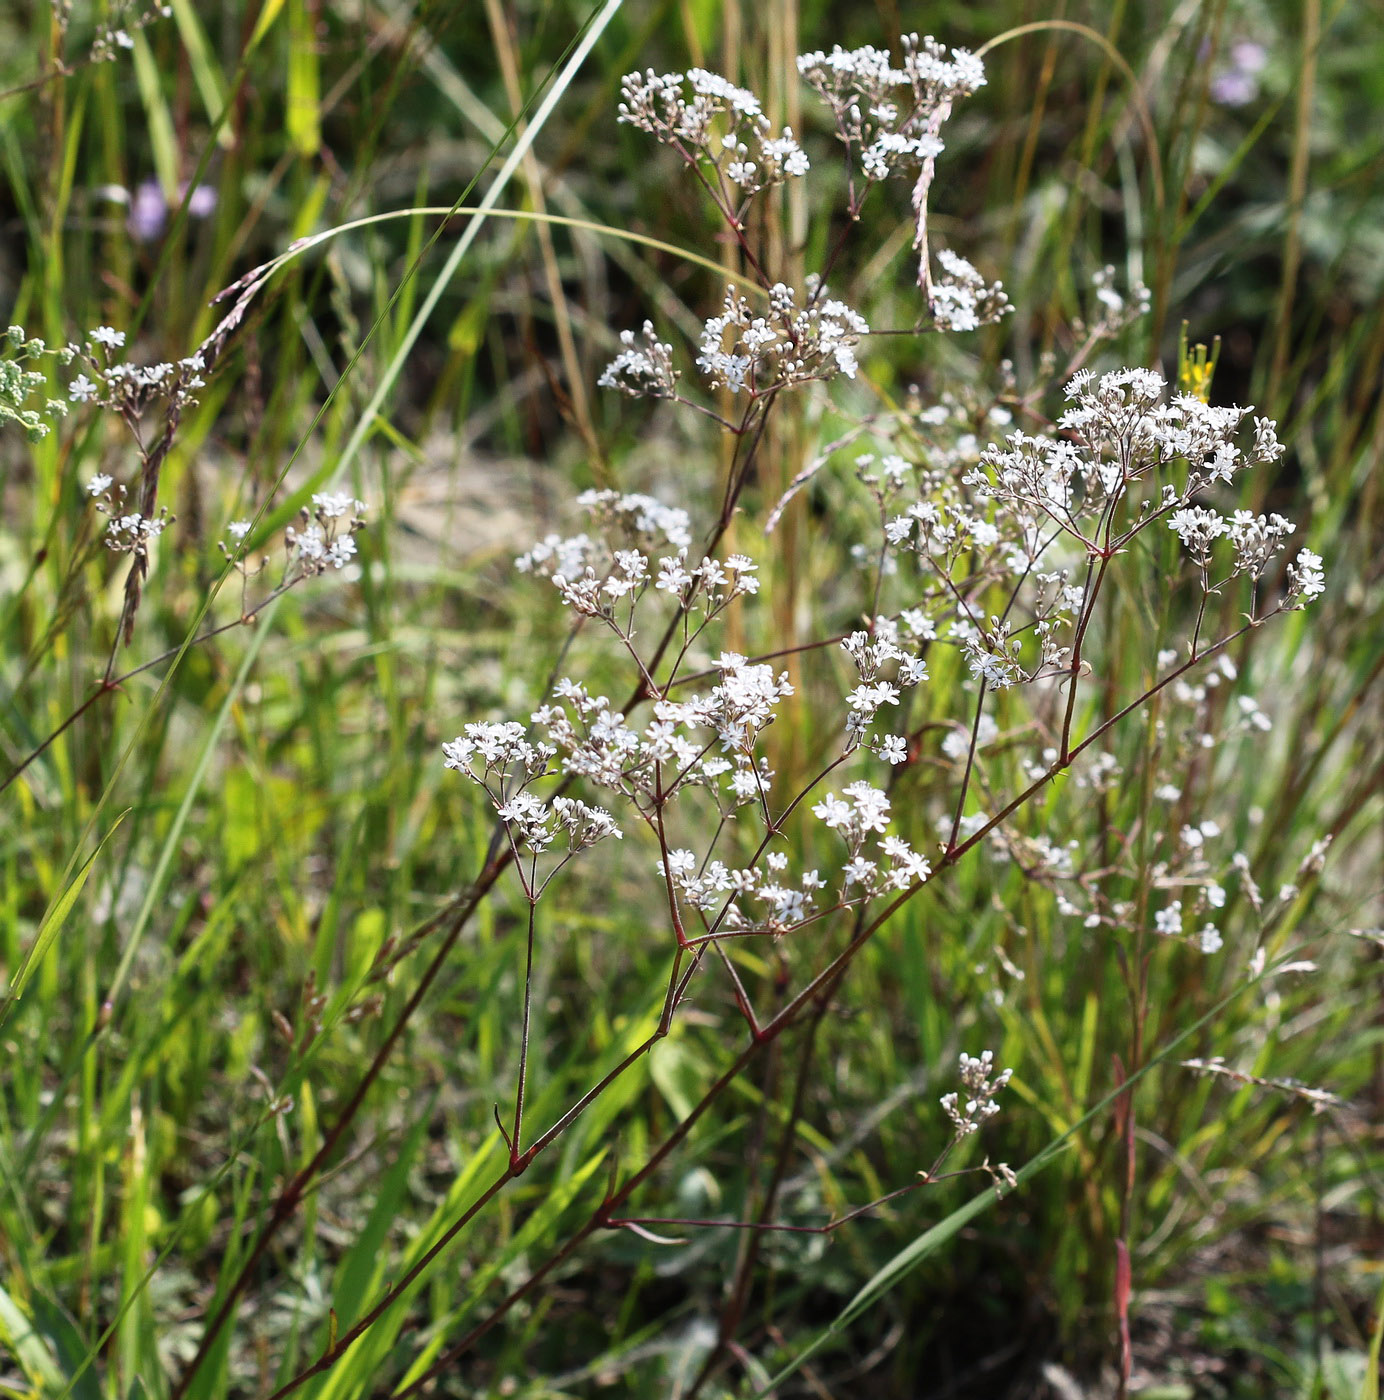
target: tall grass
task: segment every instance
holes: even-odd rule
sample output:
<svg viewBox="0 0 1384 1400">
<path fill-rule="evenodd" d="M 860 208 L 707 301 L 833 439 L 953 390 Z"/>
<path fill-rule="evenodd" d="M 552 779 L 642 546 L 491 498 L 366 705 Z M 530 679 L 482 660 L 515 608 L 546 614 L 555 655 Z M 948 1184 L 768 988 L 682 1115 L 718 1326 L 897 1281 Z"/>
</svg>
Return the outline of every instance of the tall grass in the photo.
<svg viewBox="0 0 1384 1400">
<path fill-rule="evenodd" d="M 925 20 L 948 44 L 988 45 L 989 86 L 956 110 L 933 194 L 932 232 L 1005 281 L 1016 315 L 969 338 L 873 338 L 855 384 L 806 397 L 771 423 L 726 544 L 760 557 L 765 606 L 732 617 L 724 644 L 753 657 L 850 631 L 870 608 L 853 550 L 877 539 L 876 509 L 839 450 L 766 537 L 762 521 L 797 472 L 862 417 L 953 398 L 979 413 L 1011 361 L 1017 399 L 1080 349 L 1098 270 L 1149 283 L 1153 308 L 1093 363 L 1156 363 L 1196 384 L 1193 345 L 1221 337 L 1207 392 L 1279 420 L 1288 455 L 1246 477 L 1242 505 L 1283 511 L 1328 563 L 1328 596 L 1234 645 L 1234 676 L 1183 702 L 1163 696 L 1108 736 L 1120 780 L 1092 786 L 1079 769 L 1012 819 L 1010 844 L 963 861 L 890 920 L 807 1024 L 749 1055 L 734 1000 L 710 981 L 649 1054 L 668 951 L 648 882 L 657 848 L 635 842 L 574 872 L 533 951 L 527 1119 L 541 1133 L 628 1058 L 632 1065 L 522 1172 L 505 1146 L 520 1054 L 526 903 L 498 863 L 490 806 L 440 765 L 437 746 L 469 722 L 533 709 L 568 635 L 550 588 L 514 577 L 510 560 L 549 529 L 568 530 L 578 489 L 654 490 L 711 522 L 732 460 L 715 426 L 595 390 L 619 329 L 648 317 L 691 340 L 745 264 L 673 161 L 613 118 L 622 72 L 705 64 L 753 87 L 821 151 L 828 139 L 790 72 L 798 49 L 895 41 L 896 20 L 823 4 L 195 6 L 180 0 L 105 63 L 86 62 L 98 20 L 76 5 L 65 37 L 47 5 L 0 14 L 4 316 L 55 347 L 109 324 L 144 363 L 189 356 L 226 313 L 215 294 L 310 236 L 258 291 L 162 460 L 159 499 L 177 515 L 152 555 L 130 645 L 119 643 L 127 575 L 83 486 L 97 470 L 130 481 L 142 454 L 114 416 L 74 410 L 35 444 L 6 424 L 0 564 L 0 781 L 4 781 L 0 1139 L 0 1378 L 20 1396 L 401 1395 L 464 1344 L 435 1382 L 451 1394 L 1062 1394 L 1068 1372 L 1097 1395 L 1118 1389 L 1124 1324 L 1135 1377 L 1184 1395 L 1364 1395 L 1378 1361 L 1379 969 L 1380 900 L 1381 494 L 1381 42 L 1363 6 L 942 7 Z M 1164 835 L 1209 817 L 1248 860 L 1267 912 L 1229 882 L 1222 955 L 1080 926 L 1026 867 L 1034 838 L 1076 839 L 1089 868 L 1128 862 L 1128 899 L 1152 917 Z M 1080 722 L 1100 725 L 1190 623 L 1171 550 L 1144 540 L 1112 583 Z M 273 579 L 241 586 L 214 543 L 239 518 L 257 557 L 326 489 L 371 503 L 354 572 L 301 582 L 261 609 Z M 978 1177 L 927 1185 L 826 1234 L 814 1229 L 916 1182 L 943 1144 L 955 1055 L 985 1046 L 1015 1070 L 1004 1112 L 960 1165 L 1007 1161 L 1021 1178 L 1002 1200 Z M 914 321 L 909 207 L 882 199 L 832 275 L 833 291 L 887 327 Z M 844 663 L 809 651 L 783 659 L 798 690 L 767 737 L 778 780 L 795 792 L 833 756 Z M 794 188 L 748 236 L 785 281 L 823 264 L 843 227 Z M 893 794 L 920 851 L 951 774 L 933 730 Z M 1023 786 L 1036 722 L 1021 704 L 1001 707 L 981 798 Z M 587 1228 L 652 1159 L 628 1217 L 809 1226 L 790 1233 L 685 1225 Z M 792 997 L 782 953 L 744 945 L 735 964 L 772 1014 Z M 923 725 L 964 714 L 964 669 L 937 656 Z M 1179 747 L 1188 730 L 1226 731 L 1244 695 L 1272 717 L 1203 755 Z M 620 699 L 630 680 L 584 632 L 566 658 Z M 1266 49 L 1245 106 L 1216 97 L 1243 39 Z M 1236 628 L 1243 597 L 1211 600 L 1216 636 Z M 1181 763 L 1176 804 L 1149 795 Z M 30 361 L 62 393 L 52 356 Z M 1301 1085 L 1338 1096 L 1322 1114 Z"/>
</svg>

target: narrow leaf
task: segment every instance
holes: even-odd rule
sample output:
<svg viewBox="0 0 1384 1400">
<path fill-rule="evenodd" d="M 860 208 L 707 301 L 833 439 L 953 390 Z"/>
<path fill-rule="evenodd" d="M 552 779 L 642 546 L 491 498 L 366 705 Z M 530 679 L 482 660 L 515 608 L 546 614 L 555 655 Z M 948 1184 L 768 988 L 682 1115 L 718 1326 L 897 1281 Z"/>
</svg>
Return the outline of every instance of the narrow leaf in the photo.
<svg viewBox="0 0 1384 1400">
<path fill-rule="evenodd" d="M 2 1023 L 10 1005 L 21 997 L 26 986 L 44 956 L 58 936 L 85 884 L 94 861 L 128 813 L 128 809 L 118 816 L 109 831 L 45 914 L 35 938 L 12 981 L 6 1001 L 0 1009 L 0 1023 Z"/>
</svg>

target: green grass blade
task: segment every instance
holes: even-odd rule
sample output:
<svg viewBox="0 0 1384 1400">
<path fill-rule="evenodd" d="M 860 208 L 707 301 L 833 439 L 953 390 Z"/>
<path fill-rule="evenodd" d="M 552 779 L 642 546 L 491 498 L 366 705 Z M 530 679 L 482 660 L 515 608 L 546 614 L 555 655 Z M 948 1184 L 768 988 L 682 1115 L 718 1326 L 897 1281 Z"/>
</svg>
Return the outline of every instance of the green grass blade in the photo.
<svg viewBox="0 0 1384 1400">
<path fill-rule="evenodd" d="M 53 1394 L 63 1390 L 64 1380 L 53 1354 L 28 1317 L 1 1284 L 0 1287 L 0 1340 L 14 1356 L 26 1376 L 41 1393 Z"/>
<path fill-rule="evenodd" d="M 56 940 L 82 891 L 96 859 L 129 812 L 122 812 L 80 869 L 68 882 L 62 892 L 53 902 L 41 921 L 36 937 L 13 979 L 8 994 L 0 1008 L 0 1026 L 4 1022 L 13 1003 L 19 1000 L 25 988 L 47 952 Z"/>
<path fill-rule="evenodd" d="M 235 144 L 234 132 L 218 121 L 226 105 L 226 89 L 213 57 L 205 31 L 190 0 L 171 0 L 175 20 L 193 78 L 210 122 L 217 126 L 213 137 L 223 149 L 232 149 Z"/>
</svg>

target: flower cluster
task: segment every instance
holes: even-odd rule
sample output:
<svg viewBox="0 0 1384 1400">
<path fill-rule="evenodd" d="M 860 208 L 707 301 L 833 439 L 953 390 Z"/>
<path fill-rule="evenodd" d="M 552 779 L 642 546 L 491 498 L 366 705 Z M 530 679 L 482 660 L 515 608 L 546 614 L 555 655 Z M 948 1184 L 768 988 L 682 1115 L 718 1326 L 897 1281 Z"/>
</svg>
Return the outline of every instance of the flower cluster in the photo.
<svg viewBox="0 0 1384 1400">
<path fill-rule="evenodd" d="M 770 288 L 767 315 L 754 316 L 747 299 L 728 287 L 721 314 L 708 319 L 704 325 L 697 363 L 711 386 L 756 397 L 780 388 L 843 375 L 853 379 L 857 371 L 856 347 L 869 330 L 866 320 L 842 302 L 826 297 L 824 287 L 812 280 L 802 305 L 794 289 L 780 282 Z"/>
<path fill-rule="evenodd" d="M 885 705 L 898 706 L 902 689 L 914 687 L 929 678 L 923 659 L 901 645 L 899 625 L 890 618 L 875 618 L 874 635 L 862 630 L 854 631 L 841 644 L 856 666 L 861 682 L 849 693 L 846 735 L 848 751 L 862 742 L 878 711 Z M 907 757 L 907 741 L 895 734 L 870 741 L 870 748 L 891 765 L 904 762 Z M 892 681 L 884 676 L 895 665 Z"/>
<path fill-rule="evenodd" d="M 551 533 L 515 561 L 519 572 L 551 577 L 558 573 L 570 577 L 596 565 L 599 560 L 611 561 L 615 548 L 631 546 L 646 551 L 662 548 L 685 549 L 690 543 L 690 518 L 685 510 L 667 506 L 650 495 L 602 490 L 582 492 L 576 502 L 591 518 L 596 539 L 585 533 L 566 538 Z"/>
<path fill-rule="evenodd" d="M 127 553 L 139 559 L 147 559 L 151 547 L 175 518 L 163 507 L 154 517 L 147 517 L 140 512 L 126 510 L 128 493 L 124 484 L 115 482 L 109 473 L 97 472 L 86 483 L 85 490 L 97 510 L 109 518 L 102 539 L 107 548 L 119 553 Z"/>
<path fill-rule="evenodd" d="M 1148 312 L 1152 299 L 1152 291 L 1141 281 L 1132 281 L 1127 295 L 1116 289 L 1116 269 L 1111 265 L 1107 265 L 1094 273 L 1091 278 L 1098 310 L 1094 320 L 1088 324 L 1080 321 L 1072 328 L 1079 333 L 1084 332 L 1094 341 L 1111 339 Z"/>
<path fill-rule="evenodd" d="M 103 540 L 109 549 L 143 558 L 147 556 L 151 545 L 163 532 L 172 519 L 164 507 L 157 517 L 147 518 L 137 512 L 111 516 Z"/>
<path fill-rule="evenodd" d="M 751 664 L 734 653 L 722 653 L 715 666 L 719 679 L 705 691 L 683 700 L 657 699 L 652 718 L 642 731 L 633 730 L 605 696 L 591 695 L 582 684 L 563 678 L 554 688 L 554 704 L 544 705 L 531 718 L 546 733 L 565 773 L 652 803 L 666 803 L 685 787 L 709 787 L 725 776 L 722 813 L 751 802 L 764 802 L 773 773 L 752 753 L 758 737 L 774 720 L 779 702 L 794 692 L 785 672 L 776 677 L 769 665 Z"/>
<path fill-rule="evenodd" d="M 880 180 L 897 173 L 912 174 L 944 149 L 938 133 L 954 102 L 976 91 L 986 82 L 982 61 L 964 48 L 948 50 L 930 36 L 903 35 L 901 66 L 895 67 L 888 52 L 869 45 L 849 51 L 836 46 L 829 55 L 819 50 L 798 57 L 798 72 L 823 99 L 833 114 L 839 139 L 858 157 L 867 179 Z"/>
<path fill-rule="evenodd" d="M 179 410 L 196 402 L 195 391 L 205 386 L 205 362 L 200 352 L 174 362 L 162 362 L 141 366 L 115 360 L 112 352 L 125 347 L 125 333 L 102 325 L 88 334 L 83 345 L 70 347 L 73 357 L 83 364 L 85 370 L 74 377 L 68 387 L 68 397 L 75 404 L 93 404 L 113 410 L 131 421 L 137 420 L 153 402 L 164 401 L 170 409 Z"/>
<path fill-rule="evenodd" d="M 1186 393 L 1165 399 L 1166 383 L 1155 370 L 1125 369 L 1095 377 L 1088 371 L 1079 372 L 1065 388 L 1069 406 L 1059 420 L 1060 436 L 1032 436 L 1019 432 L 1010 435 L 1004 448 L 991 446 L 982 457 L 982 469 L 967 477 L 980 498 L 1000 501 L 1019 519 L 1043 518 L 1096 553 L 1103 547 L 1092 539 L 1094 528 L 1081 522 L 1107 520 L 1132 485 L 1176 464 L 1185 464 L 1184 484 L 1163 483 L 1158 501 L 1143 501 L 1141 510 L 1165 513 L 1184 507 L 1195 493 L 1212 484 L 1229 482 L 1237 471 L 1249 465 L 1273 461 L 1282 451 L 1269 420 L 1257 419 L 1255 444 L 1247 454 L 1236 447 L 1235 434 L 1249 409 L 1213 407 Z"/>
<path fill-rule="evenodd" d="M 939 329 L 956 332 L 967 332 L 998 321 L 1013 309 L 1000 282 L 988 284 L 972 264 L 949 249 L 941 249 L 936 255 L 945 275 L 939 279 L 934 277 L 931 283 L 930 308 L 934 323 Z"/>
<path fill-rule="evenodd" d="M 845 843 L 847 858 L 842 874 L 843 890 L 858 885 L 866 898 L 885 890 L 900 892 L 915 888 L 931 876 L 931 864 L 899 836 L 886 834 L 890 818 L 890 803 L 886 793 L 861 780 L 847 785 L 840 796 L 829 792 L 812 808 L 813 814 Z"/>
<path fill-rule="evenodd" d="M 980 500 L 992 501 L 1024 539 L 1032 558 L 1036 541 L 1065 537 L 1078 543 L 1090 559 L 1108 559 L 1123 549 L 1134 535 L 1162 517 L 1202 572 L 1206 590 L 1215 542 L 1224 537 L 1234 550 L 1228 577 L 1243 575 L 1258 581 L 1294 526 L 1280 515 L 1236 511 L 1228 517 L 1198 499 L 1208 490 L 1231 482 L 1243 469 L 1273 462 L 1283 453 L 1271 420 L 1255 418 L 1253 444 L 1244 450 L 1235 439 L 1249 408 L 1213 406 L 1190 394 L 1168 394 L 1162 375 L 1148 369 L 1124 369 L 1097 377 L 1083 370 L 1067 386 L 1068 409 L 1060 416 L 1058 435 L 1010 434 L 1004 447 L 990 446 L 966 480 Z M 1307 601 L 1321 592 L 1320 562 L 1310 552 L 1301 588 L 1291 568 L 1289 605 Z"/>
<path fill-rule="evenodd" d="M 918 254 L 918 282 L 935 323 L 942 328 L 968 329 L 1003 314 L 1008 306 L 998 285 L 986 289 L 978 273 L 960 258 L 948 268 L 942 296 L 933 278 L 927 233 L 928 199 L 937 157 L 944 148 L 939 134 L 956 101 L 976 91 L 986 81 L 982 61 L 964 48 L 948 50 L 932 38 L 908 34 L 901 39 L 902 62 L 896 69 L 887 53 L 871 46 L 849 51 L 836 47 L 829 56 L 819 51 L 799 57 L 798 70 L 832 110 L 837 135 L 851 158 L 858 158 L 868 186 L 900 173 L 913 179 L 914 247 Z M 857 217 L 863 195 L 852 190 L 850 213 Z"/>
<path fill-rule="evenodd" d="M 312 577 L 333 568 L 342 570 L 357 553 L 355 536 L 364 526 L 365 503 L 343 493 L 315 493 L 310 506 L 304 506 L 300 513 L 300 525 L 286 527 L 285 541 L 289 556 L 288 573 L 290 577 Z M 238 528 L 244 522 L 233 522 L 230 533 L 243 539 L 246 532 Z"/>
<path fill-rule="evenodd" d="M 678 375 L 672 364 L 672 346 L 657 339 L 652 322 L 646 321 L 642 329 L 643 345 L 637 345 L 634 331 L 626 330 L 619 335 L 623 349 L 609 364 L 598 380 L 599 387 L 615 389 L 631 397 L 672 398 L 675 394 Z"/>
<path fill-rule="evenodd" d="M 763 869 L 730 867 L 718 859 L 699 861 L 694 851 L 679 847 L 658 860 L 655 866 L 681 898 L 702 916 L 707 932 L 726 932 L 741 936 L 754 934 L 778 937 L 791 933 L 810 922 L 821 913 L 815 895 L 827 885 L 816 869 L 805 871 L 795 883 L 786 879 L 788 857 L 779 851 L 765 854 Z"/>
<path fill-rule="evenodd" d="M 588 491 L 578 498 L 591 516 L 595 534 L 584 532 L 567 538 L 551 533 L 516 561 L 519 572 L 549 577 L 565 605 L 584 616 L 604 618 L 628 641 L 634 610 L 650 587 L 679 601 L 684 612 L 698 606 L 708 622 L 735 599 L 758 592 L 757 562 L 740 553 L 719 561 L 706 556 L 698 563 L 690 563 L 688 545 L 690 537 L 687 514 L 642 494 L 622 494 L 612 491 Z M 615 616 L 617 608 L 624 606 L 629 619 L 623 629 Z M 653 570 L 656 551 L 671 548 L 674 552 L 657 556 L 657 572 Z"/>
<path fill-rule="evenodd" d="M 1011 1080 L 1013 1070 L 1005 1069 L 991 1077 L 994 1067 L 994 1053 L 986 1049 L 978 1058 L 963 1053 L 960 1058 L 960 1077 L 965 1100 L 955 1091 L 941 1097 L 941 1105 L 953 1124 L 956 1137 L 961 1138 L 976 1132 L 985 1121 L 1000 1111 L 995 1099 Z"/>
<path fill-rule="evenodd" d="M 607 810 L 558 793 L 546 801 L 531 789 L 534 783 L 552 774 L 551 761 L 558 751 L 551 745 L 531 742 L 522 724 L 509 721 L 466 724 L 462 735 L 442 745 L 445 768 L 456 770 L 485 790 L 517 854 L 522 847 L 534 857 L 548 849 L 559 836 L 565 837 L 565 852 L 557 868 L 579 852 L 611 837 L 623 840 L 623 832 Z M 531 867 L 526 889 L 534 899 L 541 891 Z"/>
<path fill-rule="evenodd" d="M 1235 638 L 1200 647 L 1210 591 L 1238 575 L 1258 589 L 1294 528 L 1282 515 L 1218 509 L 1217 499 L 1247 469 L 1282 455 L 1274 424 L 1245 408 L 1210 405 L 1205 375 L 1172 392 L 1156 370 L 1127 367 L 1098 376 L 1077 366 L 1148 307 L 1146 287 L 1117 291 L 1112 268 L 1094 276 L 1094 315 L 1080 326 L 1062 413 L 1047 432 L 1016 431 L 1016 414 L 1037 418 L 1038 390 L 1022 391 L 1009 364 L 998 394 L 961 390 L 928 404 L 912 386 L 885 410 L 858 418 L 791 480 L 784 502 L 837 454 L 848 454 L 875 507 L 852 553 L 873 572 L 839 642 L 855 671 L 840 702 L 841 747 L 793 793 L 777 792 L 764 740 L 795 688 L 774 662 L 791 652 L 807 676 L 833 655 L 790 639 L 758 660 L 727 649 L 711 660 L 703 637 L 732 601 L 759 590 L 757 565 L 743 553 L 714 557 L 756 471 L 757 432 L 783 389 L 855 375 L 867 321 L 810 277 L 795 289 L 763 273 L 742 216 L 748 194 L 809 168 L 791 133 L 773 136 L 755 95 L 701 69 L 626 77 L 620 119 L 678 150 L 724 216 L 758 291 L 732 286 L 702 329 L 695 364 L 710 389 L 738 399 L 739 422 L 694 403 L 737 440 L 713 543 L 694 553 L 689 516 L 650 497 L 598 490 L 579 498 L 591 518 L 580 534 L 550 534 L 517 560 L 518 570 L 548 578 L 564 606 L 616 633 L 634 670 L 625 706 L 565 675 L 528 721 L 475 725 L 443 749 L 447 763 L 487 790 L 532 900 L 540 889 L 535 858 L 566 838 L 566 855 L 621 833 L 609 811 L 566 796 L 569 785 L 597 788 L 623 822 L 644 827 L 678 944 L 662 1030 L 704 954 L 718 955 L 756 1035 L 748 968 L 720 939 L 787 936 L 849 909 L 856 920 L 840 964 L 935 872 L 915 833 L 939 831 L 942 870 L 987 836 L 991 855 L 1050 888 L 1057 909 L 1086 928 L 1176 939 L 1211 955 L 1223 945 L 1216 919 L 1232 882 L 1259 908 L 1248 868 L 1221 859 L 1221 828 L 1163 776 L 1212 766 L 1189 761 L 1210 732 L 1211 693 L 1235 672 L 1221 657 L 1196 688 L 1182 674 Z M 1016 830 L 1009 815 L 1068 769 L 1070 790 L 1107 806 L 1128 777 L 1099 717 L 1077 695 L 1101 656 L 1099 599 L 1109 571 L 1139 532 L 1156 525 L 1168 555 L 1176 542 L 1201 570 L 1203 593 L 1188 653 L 1163 653 L 1138 705 L 1167 690 L 1153 722 L 1162 768 L 1144 790 L 1158 815 L 1140 846 L 1153 906 L 1129 897 L 1128 860 L 1049 832 Z M 986 81 L 975 56 L 910 36 L 899 61 L 875 48 L 803 55 L 798 68 L 829 106 L 849 158 L 849 218 L 874 181 L 910 176 L 925 328 L 964 333 L 1000 319 L 1010 308 L 1005 292 L 956 252 L 928 248 L 927 198 L 951 105 Z M 682 401 L 674 348 L 648 323 L 625 332 L 599 383 L 628 396 Z M 961 1089 L 942 1098 L 957 1143 L 991 1118 L 1010 1076 L 989 1053 L 961 1058 Z M 912 762 L 956 779 L 956 793 L 935 804 L 925 784 L 904 839 L 888 789 L 866 770 L 869 757 L 895 771 Z M 967 684 L 975 703 L 965 722 L 912 694 L 931 669 Z M 1261 731 L 1270 722 L 1251 699 L 1220 692 L 1216 733 Z M 1320 558 L 1305 550 L 1289 568 L 1285 607 L 1304 605 L 1324 589 Z M 792 823 L 837 855 L 802 870 L 779 844 Z M 782 977 L 796 957 L 819 947 L 805 936 L 774 947 Z M 988 694 L 1052 680 L 1023 699 Z M 562 795 L 545 801 L 535 784 L 560 781 Z M 1197 721 L 1179 731 L 1191 690 Z"/>
<path fill-rule="evenodd" d="M 788 126 L 776 136 L 757 96 L 714 73 L 696 67 L 684 74 L 631 73 L 622 80 L 618 119 L 676 149 L 688 164 L 698 168 L 728 212 L 743 198 L 808 172 L 810 162 Z"/>
</svg>

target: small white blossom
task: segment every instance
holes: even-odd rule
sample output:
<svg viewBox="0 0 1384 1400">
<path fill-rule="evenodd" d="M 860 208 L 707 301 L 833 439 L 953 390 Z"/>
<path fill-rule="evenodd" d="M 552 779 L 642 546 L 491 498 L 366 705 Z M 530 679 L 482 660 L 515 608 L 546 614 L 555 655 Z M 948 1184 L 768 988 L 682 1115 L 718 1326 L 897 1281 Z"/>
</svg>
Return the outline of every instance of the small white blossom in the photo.
<svg viewBox="0 0 1384 1400">
<path fill-rule="evenodd" d="M 1289 599 L 1304 605 L 1324 593 L 1326 588 L 1321 557 L 1309 549 L 1303 548 L 1288 569 L 1289 581 Z"/>
<path fill-rule="evenodd" d="M 963 1090 L 966 1096 L 964 1102 L 955 1091 L 944 1095 L 939 1101 L 952 1122 L 957 1137 L 964 1137 L 976 1132 L 983 1122 L 1000 1111 L 994 1100 L 1011 1079 L 1013 1070 L 1005 1069 L 991 1079 L 994 1063 L 993 1052 L 986 1050 L 978 1058 L 962 1054 L 960 1061 L 960 1076 Z"/>
</svg>

